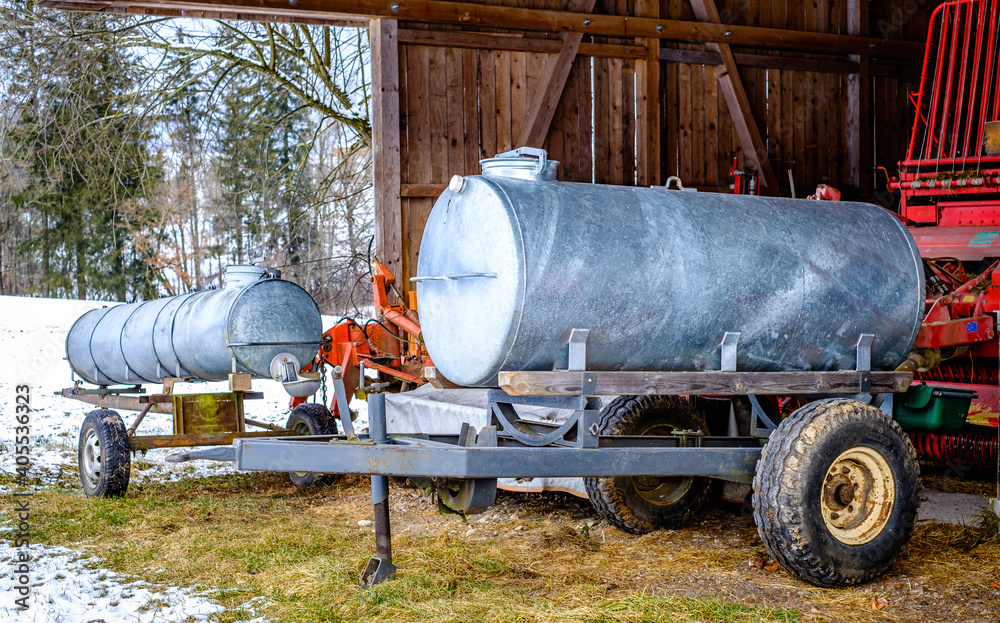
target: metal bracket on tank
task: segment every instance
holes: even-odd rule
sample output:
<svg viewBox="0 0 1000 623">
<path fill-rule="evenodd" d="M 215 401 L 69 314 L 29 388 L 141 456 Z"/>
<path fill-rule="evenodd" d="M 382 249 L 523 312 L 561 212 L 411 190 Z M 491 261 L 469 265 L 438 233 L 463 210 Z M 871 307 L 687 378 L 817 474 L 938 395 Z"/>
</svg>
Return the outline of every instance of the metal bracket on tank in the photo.
<svg viewBox="0 0 1000 623">
<path fill-rule="evenodd" d="M 724 372 L 737 372 L 737 346 L 741 336 L 741 332 L 726 332 L 721 343 L 721 365 L 720 370 Z"/>
<path fill-rule="evenodd" d="M 590 329 L 572 328 L 566 334 L 561 347 L 556 354 L 553 370 L 574 371 L 585 371 L 587 363 L 587 345 Z"/>
<path fill-rule="evenodd" d="M 590 329 L 586 329 L 572 328 L 570 332 L 567 343 L 568 370 L 575 371 L 577 370 L 582 371 L 586 369 L 587 355 L 587 342 L 589 338 Z"/>
<path fill-rule="evenodd" d="M 860 373 L 860 382 L 862 394 L 867 394 L 871 389 L 872 378 L 871 371 L 871 351 L 872 345 L 875 339 L 875 334 L 866 334 L 861 334 L 856 344 L 857 354 L 856 370 Z"/>
</svg>

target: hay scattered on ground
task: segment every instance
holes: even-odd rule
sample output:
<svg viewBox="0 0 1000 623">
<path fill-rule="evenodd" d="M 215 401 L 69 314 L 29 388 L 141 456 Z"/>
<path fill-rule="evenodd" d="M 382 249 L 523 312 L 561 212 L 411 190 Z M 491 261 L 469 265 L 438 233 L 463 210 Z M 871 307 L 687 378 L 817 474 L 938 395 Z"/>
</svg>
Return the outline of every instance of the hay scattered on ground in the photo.
<svg viewBox="0 0 1000 623">
<path fill-rule="evenodd" d="M 87 500 L 78 491 L 54 487 L 35 496 L 37 529 L 41 542 L 82 548 L 106 560 L 111 569 L 151 581 L 211 589 L 223 605 L 235 606 L 260 595 L 267 604 L 259 611 L 274 621 L 623 621 L 997 621 L 1000 604 L 1000 544 L 982 528 L 921 525 L 903 556 L 886 577 L 864 586 L 829 591 L 804 583 L 769 565 L 751 519 L 716 507 L 684 529 L 631 537 L 598 520 L 587 502 L 562 494 L 499 494 L 497 504 L 481 516 L 440 515 L 435 506 L 411 491 L 392 488 L 393 552 L 400 569 L 397 580 L 364 593 L 357 588 L 357 574 L 373 551 L 367 479 L 347 477 L 328 487 L 298 491 L 282 475 L 244 474 L 145 486 L 122 500 Z"/>
</svg>

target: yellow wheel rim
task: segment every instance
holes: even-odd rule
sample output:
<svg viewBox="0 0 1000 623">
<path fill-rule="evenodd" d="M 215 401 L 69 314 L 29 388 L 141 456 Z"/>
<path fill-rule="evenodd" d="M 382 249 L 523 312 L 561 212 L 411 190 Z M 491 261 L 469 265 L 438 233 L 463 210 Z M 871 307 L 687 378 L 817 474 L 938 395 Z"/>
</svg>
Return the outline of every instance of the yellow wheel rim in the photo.
<svg viewBox="0 0 1000 623">
<path fill-rule="evenodd" d="M 866 543 L 877 537 L 886 526 L 893 508 L 895 496 L 895 480 L 888 463 L 883 456 L 873 449 L 863 446 L 856 446 L 841 453 L 831 465 L 824 479 L 821 496 L 821 511 L 824 522 L 831 535 L 839 541 L 848 545 L 858 545 Z"/>
</svg>

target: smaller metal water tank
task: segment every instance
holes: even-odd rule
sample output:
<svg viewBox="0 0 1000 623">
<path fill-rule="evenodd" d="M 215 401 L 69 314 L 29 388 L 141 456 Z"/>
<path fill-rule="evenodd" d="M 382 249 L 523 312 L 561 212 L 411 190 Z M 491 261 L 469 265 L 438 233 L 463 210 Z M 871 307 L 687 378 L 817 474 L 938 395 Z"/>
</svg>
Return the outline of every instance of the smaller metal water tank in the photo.
<svg viewBox="0 0 1000 623">
<path fill-rule="evenodd" d="M 88 311 L 71 326 L 66 341 L 67 358 L 74 374 L 95 385 L 154 383 L 168 377 L 189 377 L 198 381 L 219 381 L 227 379 L 230 372 L 247 373 L 260 378 L 270 378 L 270 363 L 278 354 L 291 353 L 304 365 L 314 358 L 322 338 L 322 319 L 318 308 L 309 294 L 296 284 L 279 278 L 279 271 L 255 266 L 236 265 L 227 267 L 225 288 Z"/>
</svg>

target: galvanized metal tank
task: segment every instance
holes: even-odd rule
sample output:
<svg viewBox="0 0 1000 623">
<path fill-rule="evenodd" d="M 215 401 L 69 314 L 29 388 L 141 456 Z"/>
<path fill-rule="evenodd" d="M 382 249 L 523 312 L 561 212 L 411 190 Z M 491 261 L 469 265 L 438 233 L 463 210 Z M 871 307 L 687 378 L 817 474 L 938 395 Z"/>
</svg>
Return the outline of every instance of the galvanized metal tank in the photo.
<svg viewBox="0 0 1000 623">
<path fill-rule="evenodd" d="M 226 287 L 156 300 L 92 310 L 78 319 L 71 328 L 66 339 L 67 358 L 74 373 L 88 382 L 99 385 L 157 382 L 166 377 L 189 377 L 201 381 L 226 380 L 230 372 L 248 373 L 261 378 L 271 377 L 269 366 L 276 355 L 291 353 L 303 364 L 313 360 L 322 336 L 322 320 L 317 306 L 309 294 L 296 284 L 280 279 L 277 271 L 255 266 L 234 265 L 226 269 Z"/>
<path fill-rule="evenodd" d="M 591 370 L 720 370 L 722 338 L 726 332 L 739 332 L 737 368 L 749 371 L 854 369 L 859 335 L 873 332 L 872 369 L 893 370 L 909 352 L 920 328 L 924 306 L 924 277 L 919 251 L 903 224 L 885 209 L 862 203 L 812 201 L 544 181 L 487 175 L 455 179 L 436 202 L 424 230 L 415 280 L 423 337 L 430 356 L 443 376 L 463 386 L 491 385 L 500 370 L 550 370 L 557 363 L 571 328 L 590 329 L 587 363 Z"/>
</svg>

